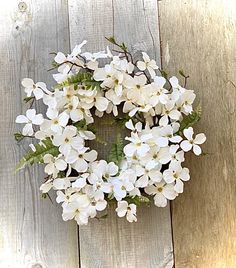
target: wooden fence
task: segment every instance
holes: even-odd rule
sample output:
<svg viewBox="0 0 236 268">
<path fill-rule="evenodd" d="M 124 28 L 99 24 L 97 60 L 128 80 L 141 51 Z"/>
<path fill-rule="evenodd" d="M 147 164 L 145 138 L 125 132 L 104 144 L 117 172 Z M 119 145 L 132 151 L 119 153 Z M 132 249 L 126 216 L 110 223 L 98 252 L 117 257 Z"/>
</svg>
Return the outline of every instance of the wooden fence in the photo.
<svg viewBox="0 0 236 268">
<path fill-rule="evenodd" d="M 23 2 L 14 0 L 0 0 L 0 175 L 0 268 L 7 268 L 148 268 L 170 268 L 174 266 L 178 268 L 236 268 L 236 202 L 235 147 L 236 129 L 235 116 L 236 89 L 234 85 L 236 80 L 236 4 L 234 0 L 70 0 L 27 0 Z M 205 149 L 209 155 L 198 159 L 189 157 L 187 162 L 193 178 L 186 185 L 186 191 L 169 207 L 163 209 L 154 207 L 142 209 L 139 213 L 137 223 L 131 224 L 112 215 L 104 221 L 93 221 L 87 226 L 78 229 L 74 222 L 64 222 L 61 218 L 61 207 L 41 198 L 39 187 L 43 177 L 42 168 L 33 167 L 16 174 L 13 169 L 28 144 L 16 145 L 12 134 L 18 130 L 14 122 L 16 115 L 23 112 L 21 79 L 27 77 L 53 84 L 51 76 L 46 70 L 50 67 L 51 60 L 48 53 L 58 51 L 69 52 L 74 45 L 85 39 L 88 40 L 88 48 L 95 51 L 106 47 L 104 36 L 114 36 L 119 40 L 123 41 L 134 51 L 145 50 L 156 59 L 171 74 L 176 74 L 181 68 L 190 76 L 189 87 L 197 91 L 203 110 L 203 117 L 197 128 L 205 132 L 208 139 Z"/>
</svg>

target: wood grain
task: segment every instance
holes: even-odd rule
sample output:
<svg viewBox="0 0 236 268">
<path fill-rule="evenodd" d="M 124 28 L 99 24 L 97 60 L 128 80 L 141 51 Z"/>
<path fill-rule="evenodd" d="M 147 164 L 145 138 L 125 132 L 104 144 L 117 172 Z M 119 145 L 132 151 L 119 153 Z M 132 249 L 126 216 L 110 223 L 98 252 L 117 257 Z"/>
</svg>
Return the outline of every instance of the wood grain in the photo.
<svg viewBox="0 0 236 268">
<path fill-rule="evenodd" d="M 166 0 L 159 2 L 161 33 L 164 68 L 172 74 L 176 73 L 179 69 L 183 69 L 190 76 L 189 87 L 195 89 L 199 96 L 204 111 L 202 120 L 197 127 L 197 131 L 204 131 L 208 139 L 204 149 L 209 155 L 198 159 L 194 156 L 189 157 L 187 163 L 191 170 L 192 178 L 190 182 L 186 184 L 186 191 L 173 204 L 173 224 L 176 268 L 231 268 L 236 267 L 236 178 L 235 173 L 236 157 L 235 153 L 236 139 L 236 126 L 235 122 L 236 116 L 236 89 L 231 82 L 236 83 L 236 44 L 235 40 L 236 34 L 236 2 L 232 0 L 180 0 L 174 1 Z"/>
<path fill-rule="evenodd" d="M 46 70 L 50 67 L 50 51 L 69 50 L 68 14 L 66 1 L 54 0 L 43 0 L 26 1 L 18 7 L 19 1 L 9 0 L 0 2 L 0 79 L 1 83 L 0 96 L 0 201 L 0 268 L 74 268 L 78 266 L 78 256 L 76 228 L 75 223 L 64 223 L 61 217 L 61 208 L 47 200 L 41 198 L 39 187 L 44 175 L 41 168 L 27 168 L 22 172 L 15 174 L 15 166 L 27 147 L 27 143 L 17 146 L 12 134 L 21 129 L 14 124 L 15 117 L 25 111 L 22 100 L 24 95 L 20 83 L 22 78 L 31 77 L 37 81 L 53 82 Z"/>
<path fill-rule="evenodd" d="M 79 228 L 80 252 L 80 260 L 82 268 L 95 268 L 99 267 L 106 268 L 147 268 L 168 268 L 173 267 L 173 259 L 170 214 L 169 207 L 163 209 L 159 209 L 155 207 L 147 208 L 143 208 L 138 211 L 138 223 L 131 224 L 122 219 L 117 219 L 113 208 L 110 209 L 108 219 L 99 221 L 95 220 L 85 227 Z M 69 0 L 69 9 L 71 40 L 71 47 L 84 39 L 88 40 L 87 48 L 93 51 L 102 50 L 107 46 L 104 36 L 115 36 L 117 40 L 123 41 L 129 46 L 132 51 L 137 53 L 141 50 L 147 51 L 151 55 L 155 57 L 160 61 L 160 50 L 158 22 L 157 2 L 153 0 L 129 0 L 123 1 L 119 0 L 100 0 L 96 1 L 90 0 L 85 1 Z M 107 128 L 103 128 L 101 133 L 106 141 L 107 138 L 111 141 L 114 137 L 115 129 L 109 129 L 107 125 Z M 101 156 L 106 156 L 109 150 L 100 148 L 99 152 Z"/>
</svg>

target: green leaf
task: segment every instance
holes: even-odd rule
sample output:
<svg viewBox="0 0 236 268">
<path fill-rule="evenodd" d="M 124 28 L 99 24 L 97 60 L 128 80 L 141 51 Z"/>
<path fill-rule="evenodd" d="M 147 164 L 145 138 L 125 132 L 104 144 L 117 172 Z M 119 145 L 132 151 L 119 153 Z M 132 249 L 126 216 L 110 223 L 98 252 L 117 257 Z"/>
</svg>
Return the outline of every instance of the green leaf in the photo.
<svg viewBox="0 0 236 268">
<path fill-rule="evenodd" d="M 183 130 L 194 125 L 195 124 L 201 119 L 202 110 L 200 104 L 192 113 L 186 116 L 185 115 L 183 119 L 180 123 L 180 127 L 178 133 L 179 134 L 183 132 Z"/>
<path fill-rule="evenodd" d="M 168 79 L 168 73 L 165 71 L 160 69 L 160 72 L 162 76 L 166 79 Z"/>
<path fill-rule="evenodd" d="M 64 87 L 68 87 L 69 86 L 74 85 L 74 86 L 76 90 L 79 85 L 81 86 L 84 86 L 85 89 L 91 90 L 96 89 L 100 89 L 101 82 L 99 81 L 95 81 L 93 78 L 91 73 L 87 72 L 80 72 L 76 74 L 69 77 L 68 78 L 68 79 L 61 83 L 57 84 L 54 88 L 60 89 Z"/>
<path fill-rule="evenodd" d="M 74 126 L 78 129 L 76 130 L 86 129 L 86 120 L 84 119 L 75 123 L 73 123 L 73 127 Z"/>
<path fill-rule="evenodd" d="M 43 163 L 43 158 L 45 154 L 50 154 L 54 156 L 58 156 L 59 154 L 59 152 L 58 147 L 54 146 L 52 142 L 49 138 L 47 138 L 44 140 L 39 144 L 35 144 L 35 148 L 36 150 L 34 151 L 31 149 L 26 153 L 22 159 L 21 159 L 16 167 L 16 171 L 17 171 L 23 168 L 28 164 L 41 163 Z"/>
<path fill-rule="evenodd" d="M 113 37 L 105 37 L 106 40 L 115 45 L 117 44 L 115 38 Z"/>
<path fill-rule="evenodd" d="M 112 144 L 112 147 L 108 157 L 108 161 L 110 162 L 114 162 L 115 164 L 119 165 L 120 163 L 124 158 L 123 147 L 124 147 L 123 140 L 121 137 L 121 136 L 120 132 L 117 136 L 116 142 Z"/>
<path fill-rule="evenodd" d="M 27 103 L 35 98 L 36 97 L 30 96 L 32 97 L 26 97 L 23 99 L 25 103 Z"/>
<path fill-rule="evenodd" d="M 73 123 L 73 127 L 74 126 L 76 127 L 78 131 L 81 130 L 87 130 L 93 132 L 95 135 L 97 131 L 96 130 L 95 126 L 90 124 L 88 126 L 86 120 L 84 119 L 82 120 L 75 123 Z"/>
<path fill-rule="evenodd" d="M 150 204 L 150 199 L 148 197 L 144 196 L 128 196 L 123 199 L 125 200 L 130 204 L 132 203 L 137 205 L 141 205 L 142 203 L 146 204 Z"/>
<path fill-rule="evenodd" d="M 22 133 L 18 132 L 19 133 L 14 133 L 15 140 L 18 142 L 19 142 L 25 138 L 25 137 Z"/>
</svg>

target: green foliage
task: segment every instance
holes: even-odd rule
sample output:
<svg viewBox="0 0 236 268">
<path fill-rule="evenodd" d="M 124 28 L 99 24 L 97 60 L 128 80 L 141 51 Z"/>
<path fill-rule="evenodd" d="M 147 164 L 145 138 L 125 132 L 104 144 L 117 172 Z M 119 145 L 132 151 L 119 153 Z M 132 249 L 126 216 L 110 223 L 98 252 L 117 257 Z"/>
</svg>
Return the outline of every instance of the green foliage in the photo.
<svg viewBox="0 0 236 268">
<path fill-rule="evenodd" d="M 120 133 L 117 135 L 116 142 L 112 144 L 112 147 L 108 157 L 108 161 L 110 162 L 114 162 L 115 164 L 119 165 L 120 163 L 124 158 L 123 147 L 124 147 L 123 140 L 121 137 L 121 135 Z"/>
<path fill-rule="evenodd" d="M 69 86 L 74 85 L 75 89 L 80 85 L 85 87 L 85 89 L 90 89 L 92 90 L 96 88 L 96 89 L 100 89 L 101 82 L 97 81 L 94 80 L 91 73 L 87 72 L 80 72 L 76 74 L 69 77 L 68 79 L 61 83 L 57 84 L 54 88 L 58 88 L 58 89 Z"/>
<path fill-rule="evenodd" d="M 110 38 L 106 37 L 105 37 L 107 41 L 108 41 L 116 46 L 118 46 L 123 52 L 128 53 L 128 49 L 126 45 L 124 45 L 126 44 L 122 42 L 120 45 L 117 41 L 116 41 L 114 37 L 108 37 Z"/>
<path fill-rule="evenodd" d="M 161 69 L 159 70 L 162 76 L 166 79 L 168 79 L 168 73 L 164 70 Z"/>
<path fill-rule="evenodd" d="M 95 134 L 96 134 L 96 130 L 95 126 L 90 124 L 88 126 L 85 119 L 82 120 L 75 123 L 73 123 L 73 127 L 74 126 L 76 127 L 78 131 L 81 130 L 87 130 L 93 132 Z"/>
<path fill-rule="evenodd" d="M 76 130 L 86 129 L 87 125 L 86 127 L 86 120 L 84 119 L 75 123 L 73 123 L 73 127 L 74 126 L 78 129 Z"/>
<path fill-rule="evenodd" d="M 35 99 L 36 98 L 32 96 L 30 97 L 26 97 L 23 99 L 25 103 L 29 103 L 28 102 Z"/>
<path fill-rule="evenodd" d="M 22 133 L 18 132 L 19 133 L 14 133 L 15 140 L 18 142 L 22 141 L 25 137 Z"/>
<path fill-rule="evenodd" d="M 130 204 L 132 203 L 136 205 L 147 204 L 147 205 L 150 204 L 150 199 L 148 197 L 144 196 L 128 196 L 123 199 L 125 200 Z"/>
<path fill-rule="evenodd" d="M 180 123 L 180 127 L 178 133 L 179 134 L 181 134 L 183 131 L 185 129 L 192 126 L 198 122 L 200 120 L 202 112 L 201 106 L 199 105 L 192 113 L 186 116 L 185 115 L 183 119 Z"/>
<path fill-rule="evenodd" d="M 23 168 L 28 164 L 41 163 L 43 163 L 43 158 L 45 154 L 50 154 L 54 156 L 57 156 L 59 153 L 58 147 L 54 146 L 49 138 L 47 138 L 39 144 L 35 144 L 35 147 L 36 151 L 34 151 L 31 149 L 26 153 L 22 159 L 21 159 L 16 168 L 17 171 Z"/>
<path fill-rule="evenodd" d="M 123 114 L 123 117 L 118 117 L 120 116 L 109 118 L 109 120 L 105 120 L 107 121 L 102 124 L 107 125 L 111 125 L 111 126 L 113 125 L 118 126 L 122 129 L 126 128 L 125 127 L 125 123 L 129 121 L 130 117 L 129 118 L 128 114 Z"/>
</svg>

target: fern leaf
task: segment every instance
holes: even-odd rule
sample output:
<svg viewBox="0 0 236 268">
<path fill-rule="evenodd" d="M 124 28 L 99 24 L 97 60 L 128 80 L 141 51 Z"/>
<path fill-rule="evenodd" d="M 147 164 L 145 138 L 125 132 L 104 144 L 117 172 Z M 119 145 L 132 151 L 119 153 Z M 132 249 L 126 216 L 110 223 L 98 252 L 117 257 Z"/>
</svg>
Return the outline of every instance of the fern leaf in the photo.
<svg viewBox="0 0 236 268">
<path fill-rule="evenodd" d="M 47 138 L 39 144 L 36 144 L 35 147 L 36 150 L 34 151 L 31 149 L 26 153 L 22 159 L 21 159 L 16 167 L 16 171 L 17 171 L 23 168 L 28 164 L 41 163 L 43 163 L 43 158 L 45 154 L 50 154 L 54 156 L 57 156 L 59 153 L 58 147 L 54 146 L 52 142 L 49 138 Z"/>
<path fill-rule="evenodd" d="M 192 113 L 184 117 L 180 124 L 180 127 L 178 133 L 182 133 L 184 129 L 185 129 L 192 126 L 198 122 L 201 118 L 202 110 L 200 104 Z"/>
<path fill-rule="evenodd" d="M 80 72 L 67 78 L 64 82 L 57 84 L 54 88 L 60 89 L 64 87 L 67 87 L 73 85 L 77 90 L 78 85 L 84 86 L 86 89 L 90 89 L 92 90 L 96 88 L 96 89 L 100 89 L 101 82 L 97 81 L 94 80 L 91 73 L 85 72 L 84 73 Z"/>
<path fill-rule="evenodd" d="M 110 153 L 108 157 L 108 161 L 110 162 L 114 162 L 115 164 L 119 165 L 120 163 L 124 158 L 123 147 L 124 147 L 123 140 L 120 134 L 118 134 L 117 137 L 116 142 L 112 144 L 112 147 Z"/>
<path fill-rule="evenodd" d="M 138 205 L 144 204 L 149 205 L 151 201 L 150 200 L 148 197 L 144 196 L 139 196 L 135 195 L 137 196 L 128 196 L 123 199 L 125 200 L 130 204 L 132 203 Z"/>
</svg>

